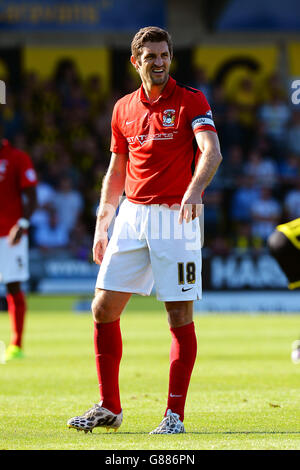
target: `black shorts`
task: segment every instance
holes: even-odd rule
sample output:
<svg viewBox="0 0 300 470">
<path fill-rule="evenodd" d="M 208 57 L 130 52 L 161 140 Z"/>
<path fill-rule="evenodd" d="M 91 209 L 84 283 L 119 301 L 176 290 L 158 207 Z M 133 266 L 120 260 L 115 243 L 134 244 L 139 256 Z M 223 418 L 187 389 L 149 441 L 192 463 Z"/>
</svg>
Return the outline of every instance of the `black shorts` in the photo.
<svg viewBox="0 0 300 470">
<path fill-rule="evenodd" d="M 292 289 L 299 287 L 300 289 L 300 285 L 295 286 L 292 284 L 300 283 L 300 251 L 288 238 L 285 234 L 280 231 L 276 230 L 271 234 L 268 240 L 268 246 L 270 251 L 272 255 L 277 261 L 289 280 L 289 288 Z"/>
</svg>

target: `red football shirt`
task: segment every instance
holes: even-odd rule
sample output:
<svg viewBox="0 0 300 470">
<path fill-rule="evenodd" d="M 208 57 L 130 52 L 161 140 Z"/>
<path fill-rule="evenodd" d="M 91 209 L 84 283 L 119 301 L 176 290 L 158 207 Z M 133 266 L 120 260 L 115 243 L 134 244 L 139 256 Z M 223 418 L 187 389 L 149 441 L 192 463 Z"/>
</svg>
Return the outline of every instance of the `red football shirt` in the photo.
<svg viewBox="0 0 300 470">
<path fill-rule="evenodd" d="M 150 104 L 142 86 L 136 91 L 121 98 L 115 105 L 112 118 L 112 128 L 111 151 L 115 153 L 129 154 L 126 173 L 125 192 L 128 199 L 133 203 L 146 204 L 180 204 L 183 196 L 192 178 L 192 172 L 193 162 L 199 150 L 195 140 L 195 133 L 206 130 L 216 132 L 209 104 L 201 91 L 178 84 L 173 78 L 170 77 L 158 100 Z"/>
<path fill-rule="evenodd" d="M 7 236 L 12 227 L 22 215 L 22 190 L 27 187 L 34 186 L 38 183 L 31 159 L 27 154 L 11 146 L 9 142 L 3 139 L 0 149 L 0 236 Z"/>
</svg>

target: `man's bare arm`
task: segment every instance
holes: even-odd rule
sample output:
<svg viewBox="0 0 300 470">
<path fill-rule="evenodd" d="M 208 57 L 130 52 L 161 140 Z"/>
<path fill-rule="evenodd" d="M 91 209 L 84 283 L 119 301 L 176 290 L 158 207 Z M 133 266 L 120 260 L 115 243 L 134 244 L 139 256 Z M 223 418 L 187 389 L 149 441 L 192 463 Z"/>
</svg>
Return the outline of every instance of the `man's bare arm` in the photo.
<svg viewBox="0 0 300 470">
<path fill-rule="evenodd" d="M 119 203 L 120 198 L 124 192 L 126 172 L 126 166 L 128 158 L 128 154 L 118 154 L 112 153 L 110 164 L 107 172 L 103 181 L 99 206 L 97 217 L 93 248 L 93 259 L 98 265 L 102 262 L 105 250 L 108 242 L 107 233 L 108 228 L 113 218 Z"/>
<path fill-rule="evenodd" d="M 184 220 L 189 221 L 200 215 L 202 200 L 201 196 L 203 192 L 213 178 L 222 160 L 220 149 L 219 141 L 216 133 L 211 131 L 204 131 L 196 133 L 196 140 L 202 154 L 199 160 L 193 176 L 192 180 L 185 193 L 182 200 L 179 216 L 179 224 Z"/>
</svg>

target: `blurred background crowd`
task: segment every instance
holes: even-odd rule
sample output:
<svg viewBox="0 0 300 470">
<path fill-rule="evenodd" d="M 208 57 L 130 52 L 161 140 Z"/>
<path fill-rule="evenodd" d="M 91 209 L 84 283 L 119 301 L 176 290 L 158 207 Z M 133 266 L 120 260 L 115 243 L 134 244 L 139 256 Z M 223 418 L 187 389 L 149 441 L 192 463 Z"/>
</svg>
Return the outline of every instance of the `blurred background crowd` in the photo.
<svg viewBox="0 0 300 470">
<path fill-rule="evenodd" d="M 120 62 L 118 73 L 121 78 L 116 86 L 112 80 L 110 87 L 104 86 L 102 75 L 96 73 L 83 77 L 75 61 L 71 57 L 58 58 L 52 71 L 47 77 L 39 75 L 38 71 L 24 70 L 17 89 L 7 82 L 6 105 L 0 107 L 0 133 L 17 147 L 28 152 L 34 163 L 38 176 L 38 208 L 33 215 L 30 235 L 32 248 L 46 256 L 53 253 L 85 260 L 90 259 L 96 212 L 102 181 L 110 160 L 110 125 L 112 109 L 117 99 L 137 88 L 141 82 L 127 69 L 131 46 L 129 41 L 123 55 L 127 59 Z M 243 73 L 230 88 L 225 86 L 225 82 L 208 74 L 205 66 L 197 66 L 191 63 L 184 71 L 179 63 L 171 74 L 188 85 L 203 91 L 211 106 L 221 145 L 223 161 L 213 182 L 207 189 L 204 196 L 205 218 L 205 247 L 214 253 L 225 254 L 234 249 L 244 250 L 250 247 L 256 250 L 264 249 L 267 237 L 278 223 L 300 217 L 300 110 L 291 103 L 290 91 L 282 73 L 275 69 L 258 80 L 253 78 L 251 71 Z M 176 45 L 175 41 L 175 65 L 176 61 Z"/>
</svg>

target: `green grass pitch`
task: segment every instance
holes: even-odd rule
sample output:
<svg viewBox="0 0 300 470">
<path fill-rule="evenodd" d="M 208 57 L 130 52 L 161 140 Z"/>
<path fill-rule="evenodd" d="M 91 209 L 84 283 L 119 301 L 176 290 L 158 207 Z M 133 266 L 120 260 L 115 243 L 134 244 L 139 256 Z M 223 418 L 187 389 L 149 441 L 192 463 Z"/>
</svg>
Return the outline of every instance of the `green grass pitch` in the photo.
<svg viewBox="0 0 300 470">
<path fill-rule="evenodd" d="M 91 315 L 87 313 L 79 315 L 72 311 L 75 299 L 70 297 L 40 297 L 32 296 L 28 298 L 29 310 L 26 327 L 25 348 L 26 358 L 0 366 L 0 450 L 33 449 L 80 449 L 130 450 L 151 449 L 155 450 L 238 449 L 300 449 L 300 365 L 293 365 L 290 359 L 291 342 L 300 335 L 300 315 L 219 315 L 195 316 L 198 345 L 198 354 L 187 399 L 185 423 L 186 435 L 160 436 L 147 434 L 161 422 L 167 399 L 170 336 L 163 305 L 152 298 L 133 297 L 121 319 L 123 338 L 123 356 L 120 372 L 120 386 L 124 418 L 122 426 L 116 434 L 99 428 L 88 434 L 67 428 L 66 423 L 69 418 L 82 413 L 99 400 L 93 351 L 93 331 Z M 8 314 L 0 313 L 0 339 L 7 344 L 9 337 Z"/>
</svg>

